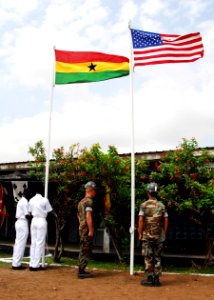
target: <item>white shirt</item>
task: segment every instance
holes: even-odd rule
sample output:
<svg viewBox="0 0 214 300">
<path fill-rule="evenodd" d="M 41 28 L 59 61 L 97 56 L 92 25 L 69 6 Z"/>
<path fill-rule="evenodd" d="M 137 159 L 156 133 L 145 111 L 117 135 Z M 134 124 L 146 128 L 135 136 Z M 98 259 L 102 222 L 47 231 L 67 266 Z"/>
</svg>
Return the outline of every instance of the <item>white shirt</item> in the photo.
<svg viewBox="0 0 214 300">
<path fill-rule="evenodd" d="M 52 208 L 48 199 L 39 194 L 37 194 L 32 198 L 30 199 L 29 204 L 29 211 L 32 215 L 33 217 L 37 217 L 46 218 L 48 213 L 52 211 Z"/>
<path fill-rule="evenodd" d="M 29 205 L 27 200 L 26 198 L 22 196 L 22 198 L 18 201 L 16 211 L 16 218 L 19 219 L 26 219 L 26 217 L 25 216 L 29 214 L 28 208 L 28 204 Z"/>
</svg>

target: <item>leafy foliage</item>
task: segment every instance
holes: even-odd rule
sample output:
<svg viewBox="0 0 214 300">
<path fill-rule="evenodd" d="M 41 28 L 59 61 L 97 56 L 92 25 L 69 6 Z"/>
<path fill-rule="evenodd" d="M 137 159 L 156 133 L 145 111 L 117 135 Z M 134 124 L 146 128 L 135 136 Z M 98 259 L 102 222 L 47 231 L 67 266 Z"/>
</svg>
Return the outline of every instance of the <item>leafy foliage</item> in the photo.
<svg viewBox="0 0 214 300">
<path fill-rule="evenodd" d="M 63 147 L 53 150 L 53 158 L 50 162 L 49 169 L 49 179 L 51 183 L 55 183 L 56 190 L 54 194 L 53 205 L 56 215 L 56 219 L 59 238 L 61 240 L 61 232 L 64 228 L 67 215 L 72 208 L 75 209 L 79 200 L 83 197 L 84 190 L 83 185 L 90 180 L 95 181 L 98 187 L 98 192 L 95 201 L 96 210 L 98 214 L 97 218 L 102 220 L 102 225 L 107 227 L 108 231 L 113 239 L 118 251 L 122 256 L 122 250 L 128 246 L 129 240 L 130 210 L 130 190 L 131 166 L 130 157 L 124 157 L 122 158 L 118 155 L 117 150 L 114 146 L 109 146 L 107 153 L 102 152 L 99 144 L 95 144 L 89 149 L 80 149 L 79 144 L 75 144 L 70 148 L 69 152 L 65 152 Z M 31 175 L 42 181 L 44 180 L 45 172 L 45 166 L 44 162 L 45 152 L 42 141 L 38 141 L 34 147 L 30 147 L 29 151 L 36 160 L 32 165 Z M 142 187 L 142 176 L 146 177 L 147 167 L 147 163 L 136 159 L 136 194 L 140 197 Z M 57 247 L 60 244 L 58 240 Z"/>
<path fill-rule="evenodd" d="M 162 201 L 166 203 L 167 207 L 172 207 L 182 211 L 189 211 L 191 220 L 200 225 L 204 233 L 205 238 L 209 244 L 213 245 L 213 239 L 214 221 L 214 190 L 213 169 L 211 169 L 209 163 L 214 160 L 214 156 L 205 149 L 200 149 L 196 140 L 194 138 L 190 140 L 184 139 L 176 151 L 169 151 L 165 153 L 160 164 L 156 164 L 156 171 L 151 173 L 151 179 L 159 183 L 160 188 L 159 195 Z"/>
<path fill-rule="evenodd" d="M 131 162 L 129 156 L 118 156 L 117 149 L 113 146 L 109 146 L 107 153 L 102 152 L 99 144 L 95 144 L 89 149 L 80 149 L 79 144 L 75 144 L 70 147 L 69 152 L 65 152 L 63 147 L 53 150 L 53 158 L 50 162 L 50 166 L 49 179 L 54 189 L 52 202 L 56 213 L 56 227 L 58 231 L 58 235 L 56 243 L 56 249 L 62 243 L 61 236 L 68 215 L 71 210 L 76 208 L 78 202 L 84 195 L 84 185 L 87 181 L 91 180 L 95 181 L 98 187 L 98 192 L 95 200 L 95 204 L 98 214 L 97 218 L 102 220 L 101 224 L 107 228 L 116 245 L 117 249 L 121 254 L 129 245 L 129 228 L 130 224 L 131 196 L 130 184 L 131 176 Z M 145 185 L 151 181 L 156 181 L 159 185 L 159 197 L 168 207 L 181 211 L 188 211 L 190 215 L 191 220 L 200 225 L 203 230 L 205 238 L 207 242 L 207 253 L 212 253 L 214 220 L 214 190 L 213 169 L 210 168 L 210 162 L 214 161 L 214 156 L 210 154 L 206 149 L 200 149 L 196 140 L 194 138 L 190 140 L 184 139 L 175 151 L 169 151 L 164 153 L 160 161 L 155 161 L 154 166 L 150 163 L 136 158 L 135 164 L 135 190 L 136 210 L 138 210 L 140 204 L 146 197 Z M 38 141 L 34 147 L 30 147 L 29 151 L 34 158 L 31 175 L 44 182 L 45 170 L 45 150 L 42 141 Z M 56 250 L 56 259 L 58 253 Z M 61 250 L 59 257 L 60 260 Z"/>
</svg>

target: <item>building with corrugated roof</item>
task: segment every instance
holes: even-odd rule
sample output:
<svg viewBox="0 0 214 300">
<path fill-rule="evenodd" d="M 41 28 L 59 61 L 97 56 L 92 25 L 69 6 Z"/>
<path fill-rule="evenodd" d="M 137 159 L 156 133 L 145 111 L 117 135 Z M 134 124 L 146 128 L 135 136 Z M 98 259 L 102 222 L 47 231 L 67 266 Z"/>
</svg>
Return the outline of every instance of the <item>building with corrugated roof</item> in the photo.
<svg viewBox="0 0 214 300">
<path fill-rule="evenodd" d="M 0 182 L 3 188 L 4 198 L 3 200 L 6 208 L 5 216 L 0 219 L 0 239 L 3 241 L 9 241 L 13 242 L 15 238 L 15 227 L 14 229 L 15 217 L 16 201 L 14 193 L 14 186 L 17 188 L 23 184 L 27 184 L 33 194 L 34 186 L 39 183 L 30 177 L 28 172 L 32 169 L 33 161 L 26 161 L 24 162 L 0 163 Z M 203 247 L 201 247 L 202 234 L 199 228 L 190 223 L 187 216 L 183 215 L 174 214 L 169 223 L 168 243 L 168 251 L 172 253 L 184 253 L 201 254 L 203 251 Z M 75 212 L 69 219 L 65 227 L 65 232 L 63 236 L 65 243 L 69 245 L 78 245 L 79 241 L 78 232 L 78 224 Z M 150 152 L 135 153 L 136 158 L 149 161 L 150 165 L 155 164 L 156 161 L 160 161 L 165 151 L 153 151 Z M 102 248 L 104 244 L 103 236 L 104 234 L 103 229 L 98 228 L 96 233 L 94 242 L 95 246 Z M 55 233 L 53 229 L 55 226 L 53 222 L 49 224 L 48 240 L 50 244 L 54 244 L 55 238 Z M 206 147 L 210 154 L 214 154 L 214 147 Z M 120 155 L 122 157 L 126 157 L 130 156 L 130 153 L 125 153 Z M 210 166 L 214 169 L 214 162 L 210 162 Z M 136 238 L 136 247 L 139 247 L 139 243 Z M 195 154 L 200 156 L 200 151 Z"/>
</svg>

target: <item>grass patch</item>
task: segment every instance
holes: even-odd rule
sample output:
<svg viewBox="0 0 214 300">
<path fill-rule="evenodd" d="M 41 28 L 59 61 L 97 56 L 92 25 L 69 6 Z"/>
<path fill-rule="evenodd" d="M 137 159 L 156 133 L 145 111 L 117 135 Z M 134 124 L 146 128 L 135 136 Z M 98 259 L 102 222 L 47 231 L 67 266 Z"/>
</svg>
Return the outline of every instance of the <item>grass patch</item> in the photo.
<svg viewBox="0 0 214 300">
<path fill-rule="evenodd" d="M 101 269 L 114 270 L 112 269 L 121 270 L 128 270 L 129 266 L 127 264 L 123 263 L 106 262 L 102 262 L 90 261 L 88 265 L 89 268 L 96 268 Z"/>
<path fill-rule="evenodd" d="M 10 263 L 2 262 L 0 260 L 0 266 L 4 266 L 9 264 Z"/>
<path fill-rule="evenodd" d="M 214 266 L 212 267 L 203 268 L 205 267 L 201 265 L 196 265 L 198 266 L 190 267 L 180 267 L 170 266 L 166 266 L 163 268 L 163 272 L 175 273 L 190 274 L 214 274 Z"/>
<path fill-rule="evenodd" d="M 176 267 L 172 265 L 168 266 L 164 266 L 163 268 L 163 272 L 173 273 L 190 274 L 195 274 L 193 273 L 202 274 L 214 274 L 214 266 L 212 267 L 204 268 L 203 266 L 199 265 L 195 265 L 192 267 Z M 129 271 L 130 267 L 128 263 L 105 262 L 103 262 L 91 260 L 88 265 L 88 267 L 92 269 L 94 268 L 99 269 L 114 270 Z M 77 266 L 77 259 L 72 258 L 62 257 L 60 263 L 55 263 L 52 256 L 45 258 L 45 262 L 49 265 L 56 264 L 62 266 L 70 266 L 72 267 Z M 137 272 L 142 271 L 144 270 L 144 266 L 139 264 L 135 264 L 134 270 Z M 11 258 L 11 255 L 5 253 L 1 253 L 0 257 L 3 258 Z M 0 266 L 7 265 L 11 264 L 11 262 L 1 262 L 0 260 Z M 23 262 L 28 263 L 29 263 L 29 258 L 24 258 Z"/>
</svg>

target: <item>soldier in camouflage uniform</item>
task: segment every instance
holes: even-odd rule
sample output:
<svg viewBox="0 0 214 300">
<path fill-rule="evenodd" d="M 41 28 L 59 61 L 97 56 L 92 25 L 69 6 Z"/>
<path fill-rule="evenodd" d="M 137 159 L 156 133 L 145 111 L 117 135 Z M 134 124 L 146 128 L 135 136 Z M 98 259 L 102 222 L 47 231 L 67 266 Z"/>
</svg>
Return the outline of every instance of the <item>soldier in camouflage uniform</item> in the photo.
<svg viewBox="0 0 214 300">
<path fill-rule="evenodd" d="M 139 240 L 143 240 L 142 247 L 142 254 L 144 255 L 145 271 L 147 277 L 147 281 L 141 281 L 141 284 L 147 286 L 160 286 L 159 276 L 161 275 L 161 253 L 165 239 L 166 234 L 168 226 L 168 215 L 164 204 L 156 199 L 157 195 L 157 191 L 158 187 L 156 183 L 150 183 L 147 187 L 148 197 L 149 199 L 145 202 L 141 204 L 140 208 L 138 226 Z"/>
<path fill-rule="evenodd" d="M 96 193 L 96 185 L 94 182 L 90 181 L 85 185 L 86 192 L 85 197 L 79 202 L 78 207 L 79 232 L 80 238 L 80 249 L 78 263 L 79 268 L 78 271 L 78 278 L 82 279 L 87 278 L 91 278 L 92 274 L 90 273 L 85 271 L 87 264 L 91 257 L 92 253 L 93 240 L 94 232 L 93 215 L 92 217 L 93 209 L 93 199 Z"/>
</svg>

